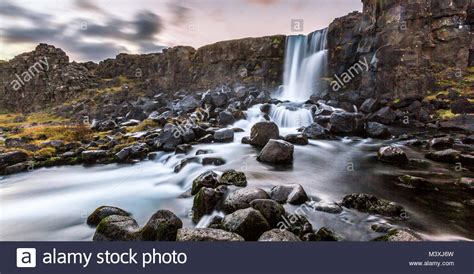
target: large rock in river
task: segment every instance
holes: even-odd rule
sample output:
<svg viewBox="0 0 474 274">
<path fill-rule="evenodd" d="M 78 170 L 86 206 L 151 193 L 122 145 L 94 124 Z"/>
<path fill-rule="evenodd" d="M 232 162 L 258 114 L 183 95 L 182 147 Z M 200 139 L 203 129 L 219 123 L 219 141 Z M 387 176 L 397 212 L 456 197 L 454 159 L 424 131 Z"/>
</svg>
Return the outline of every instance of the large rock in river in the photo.
<svg viewBox="0 0 474 274">
<path fill-rule="evenodd" d="M 197 224 L 204 215 L 211 214 L 214 210 L 219 204 L 222 200 L 224 196 L 224 192 L 218 187 L 217 189 L 209 188 L 204 187 L 200 189 L 198 193 L 194 197 L 192 211 L 193 212 L 192 221 Z"/>
<path fill-rule="evenodd" d="M 87 220 L 87 224 L 89 225 L 96 226 L 105 218 L 112 215 L 126 216 L 130 216 L 130 213 L 127 212 L 117 207 L 109 206 L 102 206 L 98 208 L 92 213 L 92 214 L 88 216 Z"/>
<path fill-rule="evenodd" d="M 288 185 L 280 185 L 274 186 L 271 190 L 271 198 L 276 201 L 280 203 L 284 203 L 287 202 L 290 204 L 301 204 L 307 201 L 308 197 L 305 191 L 301 185 L 297 184 L 292 184 Z"/>
<path fill-rule="evenodd" d="M 258 239 L 258 241 L 282 242 L 297 242 L 301 241 L 296 235 L 291 232 L 286 230 L 277 229 L 273 229 L 263 233 Z"/>
<path fill-rule="evenodd" d="M 178 218 L 175 214 L 168 210 L 158 210 L 149 220 L 146 225 L 142 228 L 141 233 L 143 240 L 152 241 L 175 241 L 178 229 L 182 228 L 183 224 L 179 217 Z"/>
<path fill-rule="evenodd" d="M 197 194 L 200 189 L 204 187 L 213 188 L 215 188 L 219 183 L 218 179 L 218 175 L 213 171 L 206 171 L 193 180 L 192 188 L 191 193 L 193 195 Z"/>
<path fill-rule="evenodd" d="M 271 139 L 265 146 L 260 153 L 257 158 L 258 161 L 274 164 L 291 164 L 293 161 L 294 146 L 286 141 L 278 140 Z"/>
<path fill-rule="evenodd" d="M 363 212 L 385 216 L 390 217 L 403 217 L 405 213 L 404 208 L 400 205 L 393 202 L 382 199 L 380 199 L 373 195 L 367 194 L 351 194 L 344 197 L 342 201 L 342 205 L 348 208 L 353 208 Z"/>
<path fill-rule="evenodd" d="M 282 218 L 285 214 L 285 210 L 282 205 L 273 200 L 269 199 L 257 199 L 250 202 L 251 206 L 262 214 L 270 225 L 272 227 L 276 227 L 278 223 L 282 220 Z"/>
<path fill-rule="evenodd" d="M 183 228 L 178 230 L 177 236 L 176 240 L 181 242 L 186 241 L 244 241 L 244 238 L 239 235 L 238 234 L 219 229 L 207 228 Z"/>
<path fill-rule="evenodd" d="M 381 161 L 389 163 L 407 163 L 408 159 L 405 153 L 401 148 L 394 146 L 386 146 L 381 148 L 380 148 L 378 152 L 378 159 Z"/>
<path fill-rule="evenodd" d="M 279 129 L 277 125 L 273 122 L 265 121 L 261 122 L 259 122 L 253 125 L 251 129 L 251 133 L 249 141 L 251 145 L 257 146 L 258 147 L 264 147 L 270 139 L 278 139 L 279 137 Z"/>
<path fill-rule="evenodd" d="M 111 215 L 103 219 L 99 224 L 93 237 L 93 241 L 133 241 L 140 240 L 139 227 L 136 221 L 132 218 L 128 216 Z"/>
<path fill-rule="evenodd" d="M 269 195 L 263 190 L 259 188 L 242 188 L 230 193 L 226 198 L 223 204 L 223 208 L 225 212 L 230 213 L 235 211 L 239 209 L 242 209 L 250 207 L 250 203 L 254 200 L 259 199 L 270 199 Z"/>
<path fill-rule="evenodd" d="M 254 241 L 258 239 L 264 232 L 270 229 L 270 226 L 262 214 L 258 211 L 252 208 L 247 208 L 238 210 L 226 216 L 223 221 L 223 226 L 225 230 L 236 233 L 242 236 L 246 240 L 250 241 Z"/>
</svg>

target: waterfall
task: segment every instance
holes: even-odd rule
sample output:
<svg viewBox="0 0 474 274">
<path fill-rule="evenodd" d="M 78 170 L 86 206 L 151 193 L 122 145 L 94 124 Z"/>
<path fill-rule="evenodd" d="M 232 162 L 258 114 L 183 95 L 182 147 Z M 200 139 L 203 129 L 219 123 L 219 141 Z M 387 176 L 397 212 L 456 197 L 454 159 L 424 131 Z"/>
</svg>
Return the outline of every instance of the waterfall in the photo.
<svg viewBox="0 0 474 274">
<path fill-rule="evenodd" d="M 295 102 L 303 102 L 309 99 L 311 95 L 318 91 L 322 83 L 320 78 L 324 76 L 326 71 L 327 61 L 327 28 L 322 30 L 316 31 L 306 36 L 300 35 L 288 36 L 286 42 L 283 86 L 278 98 L 282 100 L 287 100 Z"/>
<path fill-rule="evenodd" d="M 325 75 L 327 63 L 327 28 L 322 30 L 316 31 L 306 36 L 300 35 L 288 36 L 286 42 L 283 85 L 276 97 L 283 101 L 290 101 L 291 103 L 285 102 L 272 107 L 270 114 L 271 119 L 282 127 L 294 127 L 307 126 L 313 122 L 313 115 L 311 110 L 302 107 L 302 103 L 309 99 L 311 95 L 319 91 L 322 86 L 321 78 Z"/>
</svg>

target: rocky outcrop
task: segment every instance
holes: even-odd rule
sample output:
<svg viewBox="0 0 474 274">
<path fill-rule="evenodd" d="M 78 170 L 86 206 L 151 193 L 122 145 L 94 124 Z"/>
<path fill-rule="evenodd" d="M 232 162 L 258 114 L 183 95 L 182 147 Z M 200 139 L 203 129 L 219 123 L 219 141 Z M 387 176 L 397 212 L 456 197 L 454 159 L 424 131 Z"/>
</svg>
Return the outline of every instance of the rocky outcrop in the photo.
<svg viewBox="0 0 474 274">
<path fill-rule="evenodd" d="M 441 82 L 448 80 L 457 81 L 460 75 L 464 75 L 469 64 L 472 66 L 473 54 L 472 44 L 470 38 L 473 23 L 472 8 L 468 8 L 470 0 L 443 0 L 439 1 L 423 0 L 410 1 L 406 0 L 391 0 L 385 1 L 363 0 L 363 13 L 355 12 L 337 19 L 329 26 L 328 35 L 329 59 L 329 78 L 347 72 L 351 66 L 360 61 L 370 62 L 370 68 L 354 78 L 337 92 L 349 91 L 356 93 L 363 98 L 373 97 L 390 99 L 399 98 L 420 98 L 432 91 L 438 90 Z"/>
<path fill-rule="evenodd" d="M 223 84 L 231 85 L 235 83 L 243 84 L 251 83 L 261 87 L 274 87 L 280 84 L 282 72 L 285 36 L 269 36 L 257 38 L 248 38 L 219 42 L 196 49 L 190 47 L 180 46 L 167 49 L 160 53 L 140 55 L 120 54 L 114 59 L 110 59 L 100 62 L 95 74 L 103 78 L 111 78 L 121 75 L 131 78 L 145 79 L 149 80 L 151 88 L 164 91 L 171 94 L 175 91 L 180 89 L 193 90 L 204 90 Z"/>
<path fill-rule="evenodd" d="M 68 57 L 65 52 L 58 48 L 45 44 L 39 44 L 34 51 L 21 54 L 7 62 L 0 64 L 0 109 L 6 109 L 11 111 L 24 112 L 28 112 L 41 110 L 49 106 L 53 106 L 64 102 L 75 97 L 87 88 L 92 88 L 97 86 L 96 79 L 84 65 L 74 62 L 70 63 Z"/>
</svg>

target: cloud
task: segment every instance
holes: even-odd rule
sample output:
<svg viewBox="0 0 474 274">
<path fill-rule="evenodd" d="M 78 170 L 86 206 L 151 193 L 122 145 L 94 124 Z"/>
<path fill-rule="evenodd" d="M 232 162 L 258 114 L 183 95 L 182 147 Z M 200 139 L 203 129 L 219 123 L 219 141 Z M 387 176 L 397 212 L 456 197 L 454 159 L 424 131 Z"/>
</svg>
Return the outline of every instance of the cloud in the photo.
<svg viewBox="0 0 474 274">
<path fill-rule="evenodd" d="M 164 47 L 157 44 L 156 37 L 163 29 L 162 19 L 155 13 L 148 11 L 140 11 L 130 20 L 121 19 L 101 11 L 101 17 L 106 22 L 100 24 L 87 19 L 73 18 L 69 22 L 55 23 L 52 16 L 34 12 L 9 2 L 1 2 L 0 7 L 0 17 L 7 17 L 17 19 L 27 19 L 32 23 L 30 27 L 5 27 L 0 30 L 6 44 L 25 43 L 37 43 L 46 42 L 62 48 L 67 52 L 84 60 L 90 60 L 97 61 L 112 57 L 121 52 L 129 52 L 125 44 L 141 50 L 139 52 L 160 52 Z M 100 11 L 98 7 L 88 1 L 75 1 L 77 8 Z"/>
<path fill-rule="evenodd" d="M 191 10 L 180 3 L 176 2 L 171 2 L 167 5 L 171 11 L 173 15 L 172 23 L 178 25 L 180 25 L 186 23 L 189 19 L 191 14 Z"/>
<path fill-rule="evenodd" d="M 278 2 L 280 0 L 247 0 L 248 2 L 261 5 L 272 5 Z"/>
<path fill-rule="evenodd" d="M 88 0 L 75 0 L 75 2 L 74 2 L 76 7 L 83 10 L 92 11 L 102 12 L 102 9 Z"/>
</svg>

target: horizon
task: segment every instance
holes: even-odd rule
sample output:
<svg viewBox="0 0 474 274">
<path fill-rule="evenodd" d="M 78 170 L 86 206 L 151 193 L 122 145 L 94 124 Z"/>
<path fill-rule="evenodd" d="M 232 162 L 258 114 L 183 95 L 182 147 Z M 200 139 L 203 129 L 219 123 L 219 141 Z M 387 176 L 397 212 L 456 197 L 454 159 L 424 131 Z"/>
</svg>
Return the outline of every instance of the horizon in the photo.
<svg viewBox="0 0 474 274">
<path fill-rule="evenodd" d="M 197 49 L 203 46 L 218 42 L 245 38 L 278 35 L 305 35 L 311 32 L 328 27 L 333 20 L 354 11 L 361 11 L 362 3 L 358 0 L 340 0 L 336 1 L 320 0 L 300 0 L 296 1 L 280 0 L 199 1 L 189 0 L 178 3 L 167 0 L 154 1 L 148 0 L 137 0 L 141 3 L 121 1 L 114 1 L 114 5 L 107 5 L 109 0 L 96 1 L 82 0 L 65 0 L 60 7 L 54 0 L 36 2 L 27 0 L 14 2 L 8 0 L 0 3 L 0 16 L 4 23 L 0 30 L 0 60 L 7 61 L 22 53 L 32 51 L 40 43 L 52 45 L 65 51 L 72 61 L 82 62 L 91 61 L 96 62 L 115 57 L 118 53 L 137 54 L 159 53 L 162 49 L 177 46 L 190 46 Z M 301 31 L 291 30 L 291 20 L 303 20 L 303 27 Z"/>
</svg>

